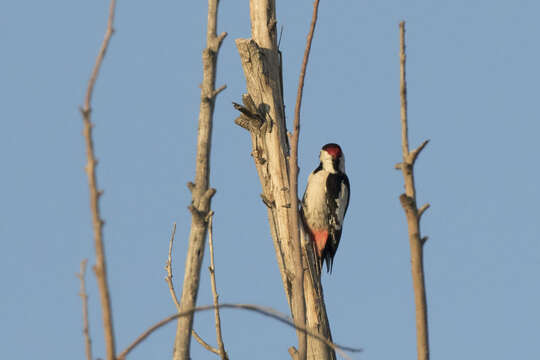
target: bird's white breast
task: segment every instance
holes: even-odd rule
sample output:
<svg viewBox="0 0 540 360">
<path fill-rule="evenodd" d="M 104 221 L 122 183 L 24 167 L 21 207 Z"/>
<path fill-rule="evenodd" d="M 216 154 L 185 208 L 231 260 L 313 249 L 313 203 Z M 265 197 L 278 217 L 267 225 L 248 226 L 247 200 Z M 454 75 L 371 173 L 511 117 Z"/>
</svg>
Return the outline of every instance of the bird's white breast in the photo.
<svg viewBox="0 0 540 360">
<path fill-rule="evenodd" d="M 308 179 L 308 182 L 304 196 L 303 203 L 303 208 L 306 220 L 308 218 L 308 227 L 312 229 L 324 229 L 328 227 L 328 207 L 326 203 L 326 191 L 325 193 L 327 178 L 329 174 L 326 170 L 322 170 L 310 175 Z"/>
</svg>

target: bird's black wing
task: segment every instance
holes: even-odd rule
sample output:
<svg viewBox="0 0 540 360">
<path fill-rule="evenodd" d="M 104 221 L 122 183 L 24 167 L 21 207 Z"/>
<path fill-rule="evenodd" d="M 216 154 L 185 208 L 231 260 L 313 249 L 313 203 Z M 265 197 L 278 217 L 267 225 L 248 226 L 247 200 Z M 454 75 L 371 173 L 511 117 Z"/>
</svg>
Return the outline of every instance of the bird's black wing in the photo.
<svg viewBox="0 0 540 360">
<path fill-rule="evenodd" d="M 350 196 L 350 187 L 349 180 L 346 174 L 342 173 L 335 173 L 328 176 L 327 181 L 328 199 L 330 199 L 327 204 L 330 216 L 330 221 L 329 225 L 330 231 L 328 240 L 324 250 L 323 251 L 323 259 L 326 260 L 327 271 L 331 272 L 333 263 L 333 259 L 338 248 L 342 230 L 343 222 L 348 207 Z"/>
</svg>

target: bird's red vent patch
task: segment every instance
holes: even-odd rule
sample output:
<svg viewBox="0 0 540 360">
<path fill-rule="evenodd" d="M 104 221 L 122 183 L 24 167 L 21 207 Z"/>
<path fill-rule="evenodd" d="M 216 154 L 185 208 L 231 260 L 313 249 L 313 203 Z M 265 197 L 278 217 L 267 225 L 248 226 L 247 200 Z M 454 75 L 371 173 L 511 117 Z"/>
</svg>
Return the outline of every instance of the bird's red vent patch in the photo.
<svg viewBox="0 0 540 360">
<path fill-rule="evenodd" d="M 326 243 L 328 239 L 328 230 L 313 230 L 312 233 L 313 240 L 315 243 L 319 258 L 323 257 L 322 256 L 322 253 L 326 245 Z"/>
<path fill-rule="evenodd" d="M 329 153 L 332 157 L 336 158 L 341 156 L 342 152 L 340 146 L 336 144 L 332 143 L 324 145 L 322 149 Z"/>
</svg>

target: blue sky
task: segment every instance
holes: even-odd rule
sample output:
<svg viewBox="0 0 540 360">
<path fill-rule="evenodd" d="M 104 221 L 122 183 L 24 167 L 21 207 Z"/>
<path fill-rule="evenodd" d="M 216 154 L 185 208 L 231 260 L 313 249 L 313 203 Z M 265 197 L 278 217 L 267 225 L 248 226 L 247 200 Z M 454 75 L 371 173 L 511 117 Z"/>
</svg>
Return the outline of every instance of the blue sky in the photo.
<svg viewBox="0 0 540 360">
<path fill-rule="evenodd" d="M 416 179 L 419 201 L 432 203 L 422 220 L 422 232 L 431 238 L 424 249 L 432 358 L 529 359 L 540 358 L 537 344 L 540 319 L 540 255 L 538 137 L 540 131 L 538 99 L 539 68 L 538 23 L 539 3 L 535 1 L 322 1 L 305 87 L 299 152 L 301 193 L 309 173 L 316 166 L 319 146 L 331 141 L 343 145 L 353 194 L 332 276 L 323 275 L 327 307 L 335 341 L 366 350 L 354 359 L 412 358 L 416 357 L 413 299 L 405 218 L 398 199 L 403 187 L 401 175 L 393 167 L 400 159 L 398 21 L 407 20 L 410 144 L 415 146 L 428 137 L 431 141 L 417 162 Z M 108 1 L 55 1 L 4 2 L 0 6 L 1 55 L 0 60 L 0 160 L 3 166 L 0 182 L 0 230 L 2 259 L 0 263 L 2 358 L 72 359 L 84 357 L 77 273 L 82 258 L 94 259 L 80 112 L 88 76 L 104 33 Z M 163 276 L 172 222 L 178 222 L 173 264 L 176 286 L 180 290 L 190 217 L 187 207 L 191 197 L 184 183 L 193 180 L 202 50 L 206 24 L 206 2 L 150 1 L 131 0 L 118 2 L 115 34 L 95 90 L 93 114 L 99 183 L 105 192 L 101 202 L 118 348 L 122 349 L 151 324 L 175 311 Z M 216 103 L 212 158 L 212 185 L 218 191 L 213 200 L 217 278 L 221 301 L 266 305 L 288 313 L 253 163 L 248 134 L 233 123 L 236 114 L 230 102 L 240 100 L 246 86 L 233 39 L 250 37 L 248 1 L 222 0 L 218 28 L 229 33 L 220 52 L 217 85 L 228 84 Z M 271 359 L 288 357 L 287 347 L 296 343 L 294 331 L 259 315 L 230 310 L 222 314 L 225 345 L 232 359 Z M 283 26 L 284 82 L 288 119 L 292 119 L 299 69 L 312 9 L 311 0 L 278 3 L 278 24 Z M 131 359 L 167 359 L 171 354 L 175 328 L 173 324 L 157 333 L 132 353 Z M 89 273 L 91 328 L 95 357 L 104 355 L 96 279 Z M 212 313 L 197 314 L 195 328 L 209 342 L 216 343 Z M 212 303 L 206 264 L 198 303 Z M 191 353 L 194 359 L 216 358 L 194 342 Z"/>
</svg>

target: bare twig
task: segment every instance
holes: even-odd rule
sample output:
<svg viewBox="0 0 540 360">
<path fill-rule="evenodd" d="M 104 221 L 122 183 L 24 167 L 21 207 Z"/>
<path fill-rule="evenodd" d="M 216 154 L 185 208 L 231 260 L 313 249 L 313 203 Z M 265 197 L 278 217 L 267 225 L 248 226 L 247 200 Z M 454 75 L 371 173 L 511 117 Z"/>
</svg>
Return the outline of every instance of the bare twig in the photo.
<svg viewBox="0 0 540 360">
<path fill-rule="evenodd" d="M 172 279 L 173 275 L 172 274 L 172 250 L 176 229 L 176 223 L 174 223 L 169 245 L 168 257 L 165 268 L 167 272 L 165 279 L 168 285 L 171 296 L 173 300 L 178 311 L 180 311 L 180 305 L 177 298 Z"/>
<path fill-rule="evenodd" d="M 345 352 L 355 353 L 364 351 L 360 348 L 356 348 L 340 345 L 332 342 L 313 331 L 305 327 L 300 326 L 296 324 L 287 316 L 271 308 L 248 304 L 239 304 L 223 303 L 216 306 L 221 309 L 227 308 L 230 309 L 241 309 L 255 312 L 279 321 L 294 328 L 304 332 L 311 337 L 313 337 L 340 353 L 344 358 L 349 359 L 349 358 Z M 134 341 L 118 356 L 118 360 L 124 360 L 127 355 L 138 345 L 142 342 L 155 331 L 173 320 L 186 316 L 195 312 L 206 311 L 217 308 L 215 305 L 206 305 L 180 312 L 172 315 L 151 326 Z"/>
<path fill-rule="evenodd" d="M 295 115 L 293 129 L 293 133 L 291 137 L 291 154 L 289 159 L 290 185 L 289 189 L 290 191 L 291 204 L 293 211 L 290 212 L 291 216 L 291 233 L 296 255 L 296 271 L 297 275 L 294 280 L 297 288 L 303 290 L 295 292 L 297 303 L 301 304 L 301 310 L 297 319 L 298 323 L 306 325 L 306 302 L 304 292 L 304 276 L 299 228 L 298 203 L 298 148 L 300 125 L 300 113 L 305 76 L 307 66 L 317 19 L 319 0 L 315 0 L 313 7 L 313 13 L 302 64 L 299 79 L 295 109 Z M 303 333 L 299 340 L 299 345 L 298 354 L 294 357 L 303 360 L 307 358 L 307 337 Z"/>
<path fill-rule="evenodd" d="M 218 52 L 226 35 L 225 31 L 217 37 L 217 16 L 219 0 L 208 0 L 208 16 L 206 46 L 202 53 L 203 67 L 203 80 L 201 86 L 201 95 L 197 144 L 195 183 L 188 186 L 192 194 L 192 203 L 189 208 L 192 214 L 192 218 L 188 249 L 186 259 L 182 295 L 180 301 L 180 309 L 185 310 L 195 307 L 198 293 L 200 278 L 200 273 L 205 245 L 205 239 L 207 231 L 207 224 L 204 218 L 211 209 L 211 199 L 215 192 L 209 185 L 211 140 L 213 121 L 213 116 L 216 97 L 225 87 L 215 90 L 215 84 Z M 193 324 L 193 314 L 189 314 L 179 319 L 176 334 L 173 353 L 173 360 L 189 360 L 190 343 Z"/>
<path fill-rule="evenodd" d="M 85 97 L 84 107 L 83 112 L 91 112 L 91 102 L 93 94 L 93 90 L 104 58 L 109 45 L 110 40 L 114 32 L 114 26 L 113 28 L 115 12 L 116 4 L 116 0 L 111 0 L 109 7 L 109 12 L 106 32 L 97 57 L 89 80 Z"/>
<path fill-rule="evenodd" d="M 420 153 L 425 147 L 429 142 L 429 140 L 425 140 L 419 147 L 412 151 L 409 155 L 409 162 L 413 164 L 413 166 L 417 158 Z"/>
<path fill-rule="evenodd" d="M 223 85 L 212 93 L 212 97 L 215 98 L 216 96 L 227 88 L 226 84 Z"/>
<path fill-rule="evenodd" d="M 91 121 L 91 101 L 95 84 L 106 52 L 108 48 L 110 40 L 114 32 L 113 24 L 114 20 L 116 1 L 111 0 L 109 8 L 109 14 L 105 36 L 100 49 L 89 80 L 83 108 L 81 110 L 84 126 L 83 132 L 86 144 L 87 163 L 86 168 L 86 172 L 88 177 L 90 196 L 90 204 L 93 222 L 96 257 L 96 264 L 94 267 L 98 283 L 101 303 L 107 358 L 107 360 L 115 360 L 115 344 L 111 304 L 106 268 L 105 251 L 103 241 L 103 221 L 100 216 L 99 203 L 99 198 L 104 192 L 98 189 L 96 171 L 97 159 L 95 158 L 92 134 L 93 125 Z"/>
<path fill-rule="evenodd" d="M 165 279 L 168 285 L 171 296 L 176 307 L 178 312 L 180 309 L 180 305 L 177 298 L 172 279 L 173 275 L 172 274 L 172 248 L 176 230 L 176 223 L 174 223 L 173 226 L 172 234 L 170 239 L 168 257 L 165 268 L 167 272 Z M 192 334 L 199 343 L 208 350 L 214 353 L 219 355 L 219 350 L 218 350 L 207 343 L 200 337 L 194 329 L 192 329 Z"/>
<path fill-rule="evenodd" d="M 80 269 L 80 273 L 76 274 L 80 281 L 81 285 L 79 295 L 82 301 L 83 325 L 83 333 L 85 341 L 85 351 L 87 360 L 92 360 L 92 353 L 91 338 L 89 332 L 88 302 L 88 296 L 86 292 L 85 279 L 86 272 L 87 258 L 81 261 Z"/>
<path fill-rule="evenodd" d="M 211 211 L 208 218 L 208 225 L 209 231 L 208 235 L 209 241 L 210 261 L 211 263 L 209 269 L 211 279 L 211 283 L 213 296 L 213 301 L 215 308 L 215 318 L 216 334 L 217 342 L 219 350 L 219 354 L 222 360 L 228 360 L 228 356 L 225 350 L 222 335 L 221 327 L 221 323 L 218 304 L 219 304 L 219 296 L 217 290 L 215 276 L 214 254 L 213 247 L 213 226 L 212 228 L 213 214 L 215 214 Z"/>
<path fill-rule="evenodd" d="M 214 347 L 204 341 L 204 338 L 203 340 L 193 328 L 192 330 L 192 334 L 197 341 L 198 342 L 207 350 L 217 355 L 220 355 L 220 351 Z"/>
<path fill-rule="evenodd" d="M 418 218 L 420 219 L 423 214 L 430 206 L 430 204 L 428 203 L 424 204 L 418 211 Z"/>
<path fill-rule="evenodd" d="M 307 41 L 302 64 L 297 92 L 297 96 L 295 108 L 295 113 L 294 126 L 293 137 L 298 143 L 298 138 L 300 126 L 300 112 L 303 94 L 303 90 L 306 70 L 309 58 L 311 47 L 312 42 L 317 20 L 318 14 L 319 0 L 315 0 L 313 7 L 313 11 L 311 23 L 309 32 L 307 37 Z M 295 146 L 291 146 L 291 159 L 295 151 L 294 150 Z"/>
<path fill-rule="evenodd" d="M 424 141 L 420 146 L 409 153 L 408 132 L 407 105 L 407 93 L 405 71 L 406 58 L 405 47 L 405 21 L 399 24 L 400 28 L 400 83 L 401 105 L 402 147 L 403 162 L 399 166 L 403 174 L 405 185 L 405 193 L 400 196 L 400 201 L 405 211 L 408 227 L 409 238 L 411 251 L 411 265 L 415 300 L 416 318 L 417 342 L 418 360 L 429 360 L 429 352 L 427 308 L 423 263 L 423 245 L 427 241 L 427 237 L 421 237 L 420 232 L 420 216 L 429 208 L 429 204 L 425 204 L 418 210 L 416 202 L 416 191 L 414 181 L 414 164 L 418 155 L 424 148 L 429 141 Z"/>
</svg>

